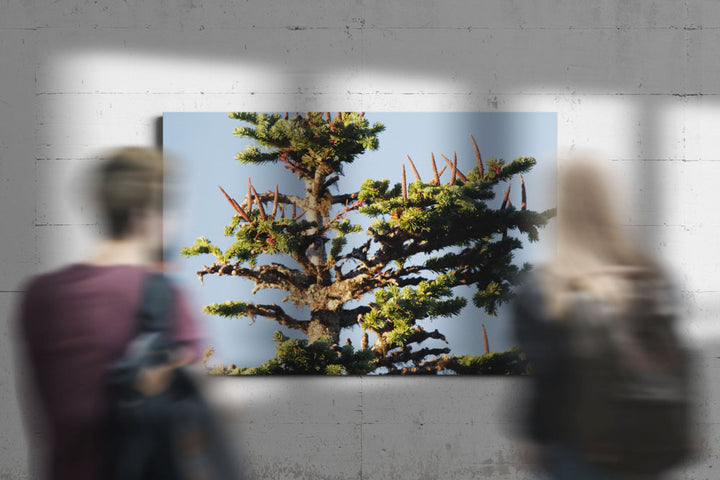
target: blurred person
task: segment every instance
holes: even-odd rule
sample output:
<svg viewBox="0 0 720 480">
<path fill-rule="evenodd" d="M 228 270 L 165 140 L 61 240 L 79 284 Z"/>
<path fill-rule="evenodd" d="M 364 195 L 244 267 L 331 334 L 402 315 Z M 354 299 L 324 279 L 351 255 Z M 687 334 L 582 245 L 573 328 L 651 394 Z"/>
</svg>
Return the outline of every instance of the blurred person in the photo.
<svg viewBox="0 0 720 480">
<path fill-rule="evenodd" d="M 622 233 L 603 172 L 589 159 L 575 158 L 560 166 L 558 183 L 557 252 L 554 261 L 537 268 L 528 275 L 515 300 L 514 309 L 515 335 L 533 370 L 530 392 L 523 409 L 521 430 L 524 436 L 532 442 L 537 453 L 535 460 L 550 479 L 562 480 L 657 479 L 687 459 L 692 451 L 693 436 L 690 430 L 690 412 L 689 357 L 674 331 L 679 309 L 678 293 L 663 270 Z"/>
<path fill-rule="evenodd" d="M 107 439 L 103 429 L 108 403 L 105 381 L 107 369 L 121 358 L 138 331 L 137 311 L 147 273 L 162 271 L 162 244 L 163 158 L 161 152 L 152 149 L 129 147 L 111 153 L 94 173 L 92 193 L 100 211 L 105 216 L 107 232 L 95 250 L 84 260 L 32 278 L 26 283 L 19 307 L 17 329 L 21 342 L 21 358 L 28 362 L 30 376 L 27 380 L 29 391 L 34 393 L 42 428 L 46 436 L 46 456 L 40 469 L 49 480 L 92 480 L 106 478 Z M 143 395 L 158 395 L 169 386 L 174 368 L 199 359 L 199 334 L 185 298 L 177 288 L 172 287 L 174 301 L 169 330 L 175 345 L 173 363 L 141 370 L 134 387 Z"/>
</svg>

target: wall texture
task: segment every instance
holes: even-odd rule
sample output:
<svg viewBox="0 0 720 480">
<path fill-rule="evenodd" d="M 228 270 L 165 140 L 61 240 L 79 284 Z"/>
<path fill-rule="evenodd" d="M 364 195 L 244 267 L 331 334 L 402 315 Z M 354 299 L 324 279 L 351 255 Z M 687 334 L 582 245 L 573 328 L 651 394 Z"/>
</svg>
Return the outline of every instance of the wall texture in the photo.
<svg viewBox="0 0 720 480">
<path fill-rule="evenodd" d="M 77 179 L 100 149 L 121 144 L 154 144 L 156 118 L 164 111 L 292 110 L 557 111 L 560 149 L 597 148 L 607 155 L 620 187 L 635 195 L 624 219 L 629 229 L 644 238 L 649 251 L 662 257 L 675 271 L 688 305 L 683 331 L 701 347 L 698 377 L 707 386 L 700 400 L 708 448 L 697 463 L 678 473 L 678 479 L 716 478 L 720 390 L 714 386 L 720 330 L 715 318 L 720 308 L 720 253 L 714 240 L 720 236 L 715 180 L 720 171 L 720 4 L 713 0 L 615 1 L 538 0 L 426 1 L 219 1 L 0 0 L 0 246 L 0 342 L 0 478 L 26 478 L 30 471 L 16 396 L 9 323 L 25 277 L 82 257 L 98 230 L 97 219 L 77 192 Z M 528 478 L 529 450 L 510 439 L 503 407 L 523 386 L 510 379 L 346 379 L 225 379 L 207 386 L 235 429 L 238 448 L 260 478 Z"/>
</svg>

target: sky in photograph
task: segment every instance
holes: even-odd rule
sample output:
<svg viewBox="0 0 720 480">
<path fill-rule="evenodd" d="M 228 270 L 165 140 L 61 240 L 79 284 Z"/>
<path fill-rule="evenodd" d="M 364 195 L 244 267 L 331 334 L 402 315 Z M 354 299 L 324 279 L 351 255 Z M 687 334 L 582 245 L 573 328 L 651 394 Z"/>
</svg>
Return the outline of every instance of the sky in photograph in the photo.
<svg viewBox="0 0 720 480">
<path fill-rule="evenodd" d="M 187 292 L 207 340 L 206 344 L 216 351 L 210 363 L 236 364 L 242 366 L 256 366 L 275 355 L 272 332 L 279 329 L 290 337 L 303 335 L 259 316 L 253 324 L 249 318 L 229 319 L 207 315 L 201 312 L 201 305 L 229 300 L 240 300 L 261 303 L 279 303 L 286 293 L 264 289 L 252 295 L 253 283 L 238 277 L 207 275 L 201 287 L 195 272 L 215 261 L 211 255 L 184 258 L 179 255 L 180 247 L 192 245 L 196 237 L 205 236 L 224 250 L 234 239 L 223 235 L 223 229 L 231 220 L 234 211 L 218 189 L 218 184 L 241 203 L 246 195 L 248 176 L 258 192 L 273 190 L 278 183 L 281 193 L 301 195 L 303 190 L 296 176 L 280 164 L 244 165 L 235 160 L 235 154 L 251 144 L 250 140 L 233 136 L 233 128 L 244 123 L 228 118 L 227 113 L 164 113 L 163 118 L 163 143 L 169 168 L 176 173 L 173 201 L 166 204 L 166 241 L 168 256 L 175 262 L 174 277 Z M 475 137 L 483 158 L 502 158 L 507 162 L 519 156 L 532 156 L 538 164 L 525 176 L 529 209 L 540 211 L 556 206 L 557 121 L 555 113 L 407 113 L 367 112 L 365 116 L 371 123 L 380 122 L 387 128 L 379 135 L 379 148 L 357 157 L 354 163 L 345 166 L 344 175 L 331 192 L 335 194 L 356 191 L 364 179 L 388 179 L 393 183 L 400 182 L 402 163 L 406 164 L 408 182 L 415 180 L 405 155 L 412 158 L 425 182 L 433 177 L 429 154 L 433 151 L 439 168 L 445 165 L 440 153 L 451 159 L 457 151 L 459 169 L 465 173 L 477 164 L 470 136 Z M 500 308 L 497 316 L 489 317 L 472 305 L 472 288 L 458 287 L 455 292 L 468 298 L 468 305 L 458 317 L 430 319 L 419 322 L 427 329 L 437 329 L 446 335 L 453 354 L 479 354 L 484 352 L 482 324 L 486 326 L 491 350 L 501 351 L 513 345 L 508 305 Z M 525 262 L 538 263 L 552 255 L 551 241 L 553 225 L 540 232 L 540 242 L 532 244 L 523 236 L 524 249 L 515 252 L 515 262 L 519 265 Z M 359 347 L 362 331 L 358 326 L 341 332 L 342 343 L 346 337 Z M 309 313 L 288 303 L 282 303 L 286 312 L 300 319 L 309 318 Z M 513 182 L 510 199 L 515 206 L 520 206 L 520 185 L 517 177 Z M 506 183 L 498 185 L 496 198 L 490 203 L 499 208 Z M 365 234 L 356 234 L 349 237 L 348 248 L 360 243 Z M 281 257 L 261 256 L 259 262 L 282 261 Z M 370 220 L 357 215 L 350 219 L 369 226 Z M 441 178 L 449 180 L 449 167 Z M 422 345 L 443 345 L 429 341 Z"/>
</svg>

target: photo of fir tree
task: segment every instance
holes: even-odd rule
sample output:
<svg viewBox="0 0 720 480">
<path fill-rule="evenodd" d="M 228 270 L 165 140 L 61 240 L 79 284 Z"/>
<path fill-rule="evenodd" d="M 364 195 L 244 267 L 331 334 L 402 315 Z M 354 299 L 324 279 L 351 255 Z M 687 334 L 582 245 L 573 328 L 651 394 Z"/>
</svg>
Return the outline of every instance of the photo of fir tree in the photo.
<svg viewBox="0 0 720 480">
<path fill-rule="evenodd" d="M 466 142 L 473 155 L 459 162 L 457 151 L 429 151 L 424 158 L 410 156 L 388 159 L 397 169 L 396 181 L 377 177 L 368 169 L 358 188 L 347 192 L 342 181 L 350 168 L 362 162 L 368 152 L 383 153 L 382 135 L 392 135 L 383 124 L 363 112 L 296 112 L 268 113 L 234 112 L 227 117 L 236 124 L 230 133 L 246 143 L 235 155 L 237 169 L 251 166 L 274 172 L 277 183 L 271 187 L 250 175 L 225 177 L 215 185 L 203 185 L 204 193 L 223 200 L 225 225 L 213 225 L 179 249 L 184 258 L 203 257 L 203 267 L 194 273 L 201 285 L 213 277 L 228 283 L 246 279 L 254 288 L 202 307 L 204 314 L 230 321 L 263 319 L 274 323 L 275 356 L 258 365 L 214 364 L 212 373 L 235 375 L 299 374 L 526 374 L 527 364 L 522 353 L 513 348 L 500 352 L 490 351 L 483 322 L 484 352 L 479 355 L 456 354 L 442 329 L 470 307 L 492 316 L 511 299 L 513 287 L 530 264 L 518 264 L 514 254 L 536 240 L 555 213 L 551 207 L 538 212 L 530 207 L 525 177 L 536 165 L 536 158 L 521 155 L 509 161 L 492 157 L 484 158 L 474 132 L 467 132 Z M 253 301 L 253 294 L 267 290 L 282 292 L 283 298 L 276 302 Z M 353 343 L 345 332 L 360 329 L 360 341 Z M 288 188 L 288 174 L 294 178 L 296 185 Z M 215 237 L 227 237 L 222 247 Z M 428 319 L 438 328 L 427 328 Z"/>
</svg>

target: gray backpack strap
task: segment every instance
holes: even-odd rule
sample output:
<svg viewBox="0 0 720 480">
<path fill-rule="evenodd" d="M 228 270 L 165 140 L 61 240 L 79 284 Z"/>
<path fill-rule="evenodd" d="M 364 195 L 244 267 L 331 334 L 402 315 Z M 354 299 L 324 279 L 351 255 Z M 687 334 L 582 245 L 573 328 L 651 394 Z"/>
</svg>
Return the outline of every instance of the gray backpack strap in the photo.
<svg viewBox="0 0 720 480">
<path fill-rule="evenodd" d="M 155 272 L 146 274 L 142 288 L 141 299 L 137 314 L 137 333 L 165 332 L 169 329 L 172 312 L 173 302 L 173 291 L 170 282 L 164 274 Z"/>
</svg>

